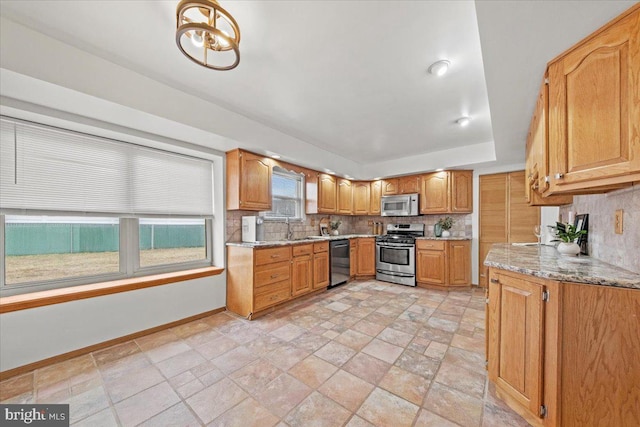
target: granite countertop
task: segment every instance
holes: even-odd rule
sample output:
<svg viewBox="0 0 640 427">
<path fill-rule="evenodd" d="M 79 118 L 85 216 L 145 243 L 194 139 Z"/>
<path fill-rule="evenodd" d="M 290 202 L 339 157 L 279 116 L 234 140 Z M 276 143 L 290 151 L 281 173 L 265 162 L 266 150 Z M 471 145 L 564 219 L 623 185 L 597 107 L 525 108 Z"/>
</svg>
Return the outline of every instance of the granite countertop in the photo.
<svg viewBox="0 0 640 427">
<path fill-rule="evenodd" d="M 252 242 L 227 242 L 226 246 L 232 246 L 255 248 L 254 247 L 264 248 L 299 244 L 312 243 L 322 241 L 340 240 L 354 238 L 359 238 L 376 237 L 376 234 L 347 234 L 349 235 L 325 236 L 316 236 L 299 239 L 291 240 L 266 241 Z"/>
<path fill-rule="evenodd" d="M 635 273 L 587 256 L 561 256 L 553 246 L 516 246 L 509 244 L 494 244 L 488 254 L 484 262 L 485 266 L 493 267 L 543 278 L 562 281 L 619 287 L 636 289 L 640 289 L 640 274 Z"/>
</svg>

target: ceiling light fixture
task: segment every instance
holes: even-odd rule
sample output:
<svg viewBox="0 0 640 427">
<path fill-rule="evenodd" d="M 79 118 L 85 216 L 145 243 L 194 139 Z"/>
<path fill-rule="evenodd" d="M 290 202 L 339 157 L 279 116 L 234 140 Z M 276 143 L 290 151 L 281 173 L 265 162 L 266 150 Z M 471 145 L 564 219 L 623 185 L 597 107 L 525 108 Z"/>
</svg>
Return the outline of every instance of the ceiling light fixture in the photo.
<svg viewBox="0 0 640 427">
<path fill-rule="evenodd" d="M 231 70 L 239 64 L 240 58 L 239 46 L 240 38 L 240 32 L 236 21 L 226 10 L 222 8 L 216 0 L 181 0 L 177 7 L 176 13 L 177 19 L 176 42 L 181 52 L 195 63 L 211 69 L 220 70 Z"/>
<path fill-rule="evenodd" d="M 470 118 L 465 116 L 458 119 L 456 121 L 457 124 L 462 127 L 465 127 L 469 125 L 471 119 Z"/>
<path fill-rule="evenodd" d="M 277 154 L 274 154 L 270 156 L 274 159 L 280 159 L 281 157 L 281 156 Z"/>
<path fill-rule="evenodd" d="M 441 60 L 434 63 L 428 68 L 428 72 L 439 77 L 445 75 L 448 70 L 450 63 L 448 60 Z"/>
</svg>

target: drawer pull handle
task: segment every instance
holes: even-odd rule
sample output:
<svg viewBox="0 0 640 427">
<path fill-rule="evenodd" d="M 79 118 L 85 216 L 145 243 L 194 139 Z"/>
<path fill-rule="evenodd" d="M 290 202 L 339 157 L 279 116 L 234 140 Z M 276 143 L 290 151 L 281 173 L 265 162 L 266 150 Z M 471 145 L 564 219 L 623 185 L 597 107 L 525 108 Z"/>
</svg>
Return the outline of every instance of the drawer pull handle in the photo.
<svg viewBox="0 0 640 427">
<path fill-rule="evenodd" d="M 499 280 L 500 279 L 491 278 L 490 281 L 492 283 L 500 283 Z"/>
<path fill-rule="evenodd" d="M 272 276 L 271 274 L 271 279 L 273 279 L 279 277 L 279 274 L 273 274 Z"/>
<path fill-rule="evenodd" d="M 281 256 L 277 254 L 273 254 L 272 256 L 271 254 L 271 258 L 277 258 Z"/>
</svg>

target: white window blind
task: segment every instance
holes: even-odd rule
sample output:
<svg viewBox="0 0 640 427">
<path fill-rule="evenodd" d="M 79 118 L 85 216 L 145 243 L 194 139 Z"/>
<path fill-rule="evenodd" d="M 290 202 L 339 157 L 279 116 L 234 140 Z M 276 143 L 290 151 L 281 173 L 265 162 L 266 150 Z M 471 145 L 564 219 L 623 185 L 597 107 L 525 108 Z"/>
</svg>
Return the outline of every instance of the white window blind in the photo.
<svg viewBox="0 0 640 427">
<path fill-rule="evenodd" d="M 0 209 L 42 210 L 143 215 L 188 215 L 209 216 L 213 214 L 213 185 L 212 162 L 80 133 L 6 119 L 1 121 L 0 162 Z"/>
<path fill-rule="evenodd" d="M 280 219 L 284 218 L 295 219 L 302 219 L 303 212 L 304 198 L 303 187 L 304 189 L 304 179 L 302 174 L 298 174 L 275 166 L 272 173 L 272 210 L 262 214 L 267 218 Z"/>
</svg>

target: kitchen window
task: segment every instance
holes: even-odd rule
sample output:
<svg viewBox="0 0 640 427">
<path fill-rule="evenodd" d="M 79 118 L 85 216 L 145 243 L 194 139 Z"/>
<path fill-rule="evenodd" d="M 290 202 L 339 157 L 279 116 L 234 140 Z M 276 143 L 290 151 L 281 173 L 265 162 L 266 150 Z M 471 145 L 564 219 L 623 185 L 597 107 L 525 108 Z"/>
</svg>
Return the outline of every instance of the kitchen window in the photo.
<svg viewBox="0 0 640 427">
<path fill-rule="evenodd" d="M 53 127 L 2 117 L 0 124 L 0 272 L 0 295 L 4 296 L 211 266 L 213 241 L 213 163 L 207 160 Z"/>
<path fill-rule="evenodd" d="M 304 175 L 289 171 L 279 167 L 274 167 L 272 173 L 272 210 L 261 214 L 267 219 L 278 220 L 304 220 L 304 202 L 305 204 L 304 190 L 305 186 L 304 181 Z"/>
</svg>

